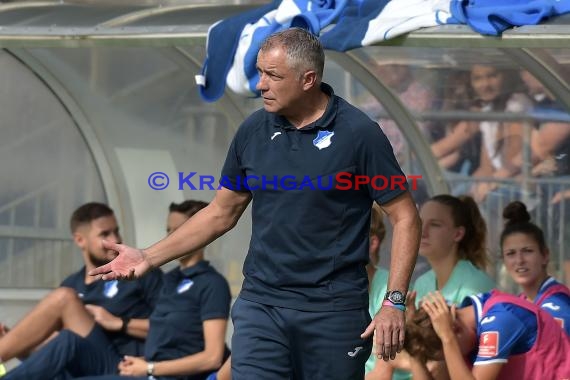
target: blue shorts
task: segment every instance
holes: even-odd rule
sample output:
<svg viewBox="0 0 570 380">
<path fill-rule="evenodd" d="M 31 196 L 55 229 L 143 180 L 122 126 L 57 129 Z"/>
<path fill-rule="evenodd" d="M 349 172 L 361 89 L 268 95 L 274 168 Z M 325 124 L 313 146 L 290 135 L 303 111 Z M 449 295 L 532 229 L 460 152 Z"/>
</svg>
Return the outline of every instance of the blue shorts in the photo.
<svg viewBox="0 0 570 380">
<path fill-rule="evenodd" d="M 313 380 L 317 379 L 338 380 L 355 380 L 364 379 L 364 367 L 372 349 L 372 338 L 364 339 L 359 338 L 371 321 L 367 308 L 360 309 L 328 312 L 312 312 L 265 305 L 245 300 L 238 296 L 231 311 L 234 328 L 232 340 L 232 380 Z"/>
</svg>

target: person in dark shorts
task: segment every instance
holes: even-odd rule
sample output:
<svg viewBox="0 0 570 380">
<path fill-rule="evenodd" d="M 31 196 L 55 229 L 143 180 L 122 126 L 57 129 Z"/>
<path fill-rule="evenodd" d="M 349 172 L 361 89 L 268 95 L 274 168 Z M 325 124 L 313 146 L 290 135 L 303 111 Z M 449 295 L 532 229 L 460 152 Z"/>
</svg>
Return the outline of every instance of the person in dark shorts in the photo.
<svg viewBox="0 0 570 380">
<path fill-rule="evenodd" d="M 232 379 L 356 379 L 364 377 L 364 363 L 370 355 L 374 331 L 380 357 L 388 361 L 403 347 L 405 297 L 416 259 L 420 233 L 418 213 L 403 174 L 388 140 L 376 122 L 335 94 L 332 88 L 322 81 L 324 65 L 324 51 L 317 37 L 304 29 L 291 28 L 268 37 L 261 46 L 256 60 L 260 79 L 257 85 L 263 99 L 263 109 L 255 112 L 242 123 L 229 149 L 220 180 L 220 185 L 212 202 L 167 238 L 144 250 L 113 243 L 105 246 L 120 253 L 115 260 L 90 273 L 108 280 L 137 278 L 149 270 L 183 254 L 208 244 L 234 227 L 247 206 L 252 202 L 252 234 L 249 251 L 244 264 L 244 284 L 232 310 L 234 329 L 232 340 Z M 367 273 L 370 215 L 373 202 L 379 203 L 393 226 L 392 258 L 385 304 L 372 320 L 368 312 L 368 286 Z"/>
</svg>

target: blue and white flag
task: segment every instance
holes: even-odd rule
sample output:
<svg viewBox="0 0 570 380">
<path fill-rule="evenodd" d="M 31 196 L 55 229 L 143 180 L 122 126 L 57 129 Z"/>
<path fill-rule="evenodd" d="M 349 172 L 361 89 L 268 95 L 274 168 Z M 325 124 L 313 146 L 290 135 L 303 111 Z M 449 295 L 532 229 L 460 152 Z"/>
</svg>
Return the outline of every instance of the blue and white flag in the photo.
<svg viewBox="0 0 570 380">
<path fill-rule="evenodd" d="M 537 24 L 547 18 L 570 12 L 570 0 L 313 0 L 274 0 L 271 4 L 243 13 L 219 22 L 209 28 L 207 44 L 207 57 L 200 75 L 196 77 L 202 97 L 207 101 L 215 101 L 223 95 L 226 85 L 237 94 L 253 97 L 260 96 L 255 88 L 258 80 L 256 60 L 260 44 L 272 33 L 295 26 L 303 27 L 318 35 L 325 48 L 337 51 L 345 51 L 374 44 L 421 28 L 447 24 L 467 24 L 476 31 L 483 34 L 498 35 L 503 31 L 513 26 Z M 335 24 L 332 28 L 320 34 L 327 26 Z"/>
<path fill-rule="evenodd" d="M 201 95 L 207 101 L 214 101 L 223 95 L 225 83 L 232 91 L 245 96 L 260 96 L 255 88 L 259 78 L 256 69 L 256 61 L 259 48 L 264 39 L 274 33 L 292 27 L 302 27 L 318 35 L 321 29 L 327 26 L 337 18 L 348 0 L 322 0 L 318 1 L 304 0 L 283 0 L 274 2 L 264 7 L 228 19 L 214 25 L 210 28 L 208 34 L 206 63 L 203 68 L 202 75 L 197 78 L 197 82 L 201 85 Z"/>
<path fill-rule="evenodd" d="M 459 20 L 462 24 L 467 24 L 475 31 L 482 34 L 491 35 L 499 35 L 505 30 L 515 26 L 532 25 L 536 25 L 548 18 L 564 14 L 570 12 L 570 0 L 473 0 L 469 1 L 461 0 L 454 0 L 451 8 L 453 16 Z"/>
<path fill-rule="evenodd" d="M 269 12 L 277 7 L 281 1 L 275 0 L 272 3 L 257 9 L 246 12 L 216 23 L 209 28 L 206 46 L 206 59 L 203 66 L 201 75 L 196 77 L 196 81 L 199 86 L 201 97 L 207 101 L 214 101 L 220 98 L 223 94 L 225 90 L 227 75 L 234 61 L 234 57 L 240 41 L 240 36 L 242 31 L 247 24 L 256 22 Z"/>
<path fill-rule="evenodd" d="M 454 24 L 459 22 L 451 16 L 450 8 L 451 0 L 353 0 L 346 7 L 335 26 L 329 31 L 323 34 L 320 39 L 325 49 L 329 49 L 337 51 L 345 51 L 364 46 L 368 46 L 421 28 L 446 24 Z"/>
</svg>

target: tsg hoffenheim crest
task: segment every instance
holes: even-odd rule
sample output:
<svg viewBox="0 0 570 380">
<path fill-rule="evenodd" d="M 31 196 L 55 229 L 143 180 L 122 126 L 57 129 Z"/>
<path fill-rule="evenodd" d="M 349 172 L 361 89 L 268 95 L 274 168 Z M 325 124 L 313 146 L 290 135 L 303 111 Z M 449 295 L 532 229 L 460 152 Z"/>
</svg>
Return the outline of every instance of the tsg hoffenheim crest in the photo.
<svg viewBox="0 0 570 380">
<path fill-rule="evenodd" d="M 105 297 L 109 298 L 113 298 L 118 292 L 118 280 L 114 280 L 109 282 L 105 283 L 104 288 L 104 293 Z"/>
<path fill-rule="evenodd" d="M 183 279 L 179 284 L 177 287 L 177 293 L 180 294 L 190 289 L 190 288 L 193 284 L 193 281 L 189 279 Z"/>
<path fill-rule="evenodd" d="M 313 145 L 319 149 L 320 150 L 321 150 L 330 146 L 332 142 L 332 137 L 334 136 L 334 132 L 328 131 L 319 131 L 316 137 L 313 141 Z"/>
</svg>

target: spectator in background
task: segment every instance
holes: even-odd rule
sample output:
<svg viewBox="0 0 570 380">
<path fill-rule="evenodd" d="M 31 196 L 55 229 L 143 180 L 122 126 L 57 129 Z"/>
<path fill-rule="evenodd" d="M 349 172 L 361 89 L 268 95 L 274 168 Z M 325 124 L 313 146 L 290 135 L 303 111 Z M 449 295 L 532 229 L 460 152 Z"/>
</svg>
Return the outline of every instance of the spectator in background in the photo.
<svg viewBox="0 0 570 380">
<path fill-rule="evenodd" d="M 562 106 L 544 86 L 544 85 L 527 71 L 523 69 L 521 76 L 534 103 L 533 110 L 539 116 L 543 115 L 557 116 L 560 118 L 565 118 L 569 121 L 542 121 L 535 124 L 531 137 L 531 154 L 532 176 L 565 176 L 570 175 L 570 115 L 564 111 Z M 543 189 L 542 192 L 548 192 L 550 197 L 555 193 L 559 191 L 564 190 L 558 186 L 554 189 Z M 515 163 L 522 167 L 523 163 L 522 157 L 518 157 Z"/>
<path fill-rule="evenodd" d="M 557 101 L 552 93 L 547 90 L 541 82 L 537 79 L 527 70 L 521 70 L 520 75 L 526 88 L 526 93 L 529 95 L 533 102 L 533 111 L 541 112 L 556 111 L 562 111 L 563 107 Z"/>
<path fill-rule="evenodd" d="M 556 205 L 556 204 L 565 203 L 569 201 L 570 199 L 570 189 L 566 190 L 562 190 L 556 193 L 551 200 L 551 204 Z"/>
<path fill-rule="evenodd" d="M 440 132 L 431 145 L 432 152 L 437 159 L 441 167 L 447 170 L 449 174 L 456 173 L 466 176 L 476 170 L 480 159 L 480 133 L 476 122 L 460 121 L 441 123 L 436 128 Z M 442 104 L 440 108 L 442 112 L 455 111 L 465 111 L 474 109 L 473 100 L 474 96 L 470 83 L 470 73 L 467 69 L 457 71 L 446 71 L 442 80 L 445 84 L 442 93 Z"/>
<path fill-rule="evenodd" d="M 530 221 L 530 215 L 522 202 L 516 201 L 511 203 L 504 209 L 503 214 L 505 221 L 505 227 L 501 235 L 501 245 L 504 264 L 510 276 L 522 289 L 522 297 L 539 306 L 554 317 L 570 337 L 570 290 L 564 285 L 559 283 L 552 277 L 548 275 L 547 269 L 549 261 L 549 250 L 546 244 L 542 230 Z"/>
<path fill-rule="evenodd" d="M 539 121 L 533 125 L 530 138 L 530 157 L 532 169 L 531 174 L 535 176 L 558 176 L 570 174 L 570 126 L 570 115 L 563 111 L 563 107 L 559 104 L 550 92 L 533 76 L 528 71 L 522 70 L 521 76 L 527 88 L 528 94 L 533 100 L 532 110 L 538 117 L 565 118 L 569 121 Z M 519 174 L 524 164 L 522 152 L 512 158 L 513 174 Z"/>
<path fill-rule="evenodd" d="M 86 203 L 73 212 L 70 223 L 74 241 L 81 250 L 85 266 L 62 282 L 61 286 L 47 296 L 13 328 L 0 339 L 0 357 L 5 360 L 29 355 L 33 351 L 40 348 L 7 375 L 6 379 L 53 379 L 66 372 L 72 376 L 93 373 L 104 373 L 115 368 L 123 355 L 140 355 L 143 351 L 144 337 L 148 328 L 148 317 L 155 305 L 162 283 L 162 273 L 159 269 L 151 271 L 148 276 L 134 282 L 102 281 L 86 274 L 92 269 L 113 259 L 117 252 L 103 248 L 102 240 L 121 242 L 118 225 L 113 212 L 108 206 L 100 203 Z"/>
<path fill-rule="evenodd" d="M 386 63 L 380 60 L 370 61 L 370 68 L 377 78 L 396 95 L 406 108 L 413 112 L 420 112 L 433 110 L 437 99 L 433 90 L 433 77 L 429 71 L 424 71 L 418 67 L 414 67 L 407 63 Z M 363 109 L 372 119 L 376 120 L 390 142 L 399 164 L 407 171 L 411 173 L 417 173 L 419 166 L 416 158 L 409 148 L 405 137 L 401 130 L 402 126 L 398 126 L 395 122 L 387 113 L 384 106 L 370 96 L 362 103 Z M 438 131 L 433 128 L 433 123 L 418 120 L 417 125 L 425 137 L 430 142 L 437 137 Z M 428 196 L 424 181 L 418 181 L 418 187 L 414 192 L 414 198 L 417 203 L 422 203 Z"/>
<path fill-rule="evenodd" d="M 528 179 L 525 183 L 516 182 L 511 185 L 504 185 L 497 188 L 487 194 L 485 207 L 491 220 L 500 220 L 500 211 L 510 202 L 516 200 L 522 200 L 536 213 L 535 218 L 544 226 L 551 224 L 557 226 L 564 225 L 564 220 L 568 219 L 568 214 L 562 214 L 563 208 L 557 202 L 562 199 L 562 192 L 568 189 L 568 180 L 570 173 L 570 117 L 547 89 L 527 71 L 522 70 L 521 76 L 533 101 L 533 111 L 538 117 L 561 118 L 567 118 L 569 122 L 540 120 L 532 125 L 528 138 L 530 138 L 530 148 L 526 154 L 522 150 L 510 160 L 510 175 L 524 175 L 524 179 Z M 522 173 L 525 167 L 530 169 L 528 173 Z"/>
<path fill-rule="evenodd" d="M 445 136 L 433 143 L 431 147 L 434 155 L 443 167 L 451 171 L 456 171 L 464 175 L 471 174 L 477 177 L 496 177 L 500 178 L 510 176 L 512 169 L 509 165 L 511 159 L 522 150 L 522 123 L 503 123 L 495 121 L 462 121 L 451 126 Z M 443 107 L 468 110 L 475 112 L 522 112 L 530 107 L 530 100 L 523 94 L 518 92 L 521 87 L 519 78 L 512 71 L 499 69 L 492 66 L 478 64 L 472 66 L 469 75 L 469 86 L 466 90 L 461 84 L 457 93 L 452 95 L 457 97 L 456 101 L 444 102 Z M 472 190 L 476 201 L 483 200 L 488 192 L 494 188 L 496 184 L 484 182 L 474 185 Z M 453 190 L 454 194 L 465 192 L 465 186 L 460 184 Z M 460 71 L 452 79 L 459 82 L 463 77 Z"/>
<path fill-rule="evenodd" d="M 373 61 L 371 65 L 372 70 L 379 80 L 393 92 L 408 109 L 419 112 L 431 110 L 433 109 L 436 97 L 429 84 L 417 78 L 414 73 L 413 69 L 409 64 L 383 63 L 379 61 Z M 389 140 L 392 146 L 398 162 L 402 165 L 406 164 L 407 144 L 403 135 L 399 128 L 392 119 L 386 118 L 383 106 L 375 101 L 363 104 L 363 108 L 368 115 L 377 121 Z M 419 127 L 429 141 L 433 139 L 431 127 L 429 123 L 419 122 Z"/>
<path fill-rule="evenodd" d="M 513 176 L 518 170 L 512 166 L 512 159 L 522 152 L 523 136 L 523 122 L 511 122 L 485 121 L 478 124 L 482 137 L 480 160 L 478 167 L 473 174 L 474 177 L 484 177 L 507 178 Z M 512 72 L 485 65 L 474 65 L 471 71 L 471 85 L 477 100 L 478 109 L 482 112 L 496 111 L 503 112 L 521 113 L 530 110 L 531 102 L 527 96 L 518 91 L 520 87 L 517 79 Z M 495 182 L 481 182 L 475 184 L 472 191 L 476 201 L 484 200 L 488 192 L 494 189 L 499 185 Z"/>
</svg>

